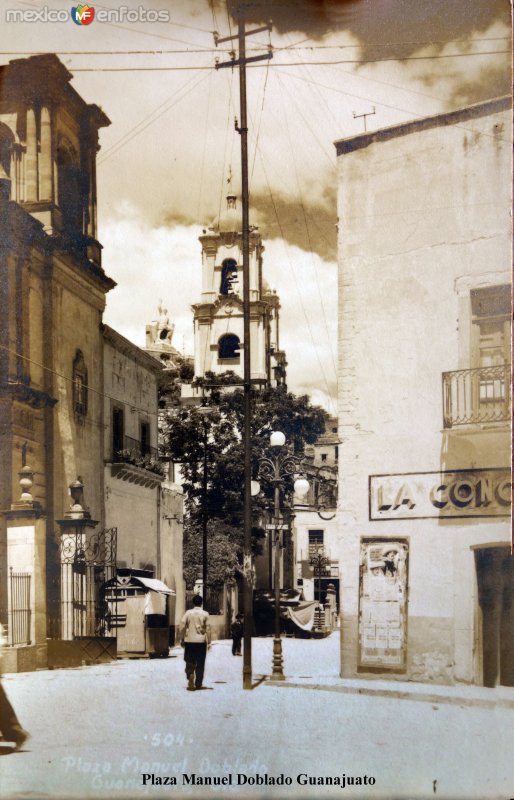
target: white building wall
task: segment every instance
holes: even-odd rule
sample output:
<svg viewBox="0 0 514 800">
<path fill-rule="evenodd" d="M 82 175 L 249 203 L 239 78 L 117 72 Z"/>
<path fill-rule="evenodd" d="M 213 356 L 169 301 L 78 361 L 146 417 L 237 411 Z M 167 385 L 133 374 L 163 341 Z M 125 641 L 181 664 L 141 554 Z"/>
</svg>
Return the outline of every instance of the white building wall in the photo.
<svg viewBox="0 0 514 800">
<path fill-rule="evenodd" d="M 476 581 L 472 547 L 478 544 L 511 541 L 508 517 L 454 520 L 405 518 L 371 521 L 369 511 L 369 476 L 510 466 L 508 425 L 495 424 L 455 433 L 443 431 L 442 372 L 470 367 L 470 288 L 510 283 L 510 112 L 499 104 L 399 127 L 338 143 L 339 285 L 339 420 L 340 450 L 339 521 L 343 594 L 342 675 L 357 673 L 360 539 L 364 536 L 409 539 L 407 674 L 411 679 L 445 682 L 478 680 L 478 667 L 472 651 L 477 645 Z"/>
<path fill-rule="evenodd" d="M 120 567 L 134 567 L 140 569 L 154 569 L 156 578 L 160 564 L 159 541 L 159 499 L 160 483 L 157 479 L 152 483 L 150 479 L 147 485 L 140 481 L 124 479 L 114 474 L 112 465 L 113 457 L 113 408 L 123 409 L 124 435 L 137 442 L 140 440 L 140 426 L 142 421 L 150 425 L 150 447 L 157 448 L 157 371 L 141 364 L 142 357 L 152 362 L 152 358 L 141 353 L 141 357 L 134 355 L 138 349 L 114 332 L 107 332 L 104 347 L 105 420 L 104 439 L 105 477 L 105 502 L 106 528 L 118 527 L 118 541 L 117 562 Z M 138 468 L 142 478 L 146 471 L 131 464 L 134 474 Z M 135 353 L 130 354 L 131 347 Z"/>
</svg>

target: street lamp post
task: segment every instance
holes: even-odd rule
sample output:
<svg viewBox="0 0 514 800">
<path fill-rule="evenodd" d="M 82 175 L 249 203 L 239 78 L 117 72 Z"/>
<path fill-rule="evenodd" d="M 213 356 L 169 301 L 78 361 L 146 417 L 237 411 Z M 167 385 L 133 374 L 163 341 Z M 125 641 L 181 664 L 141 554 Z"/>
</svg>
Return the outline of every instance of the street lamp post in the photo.
<svg viewBox="0 0 514 800">
<path fill-rule="evenodd" d="M 208 477 L 208 440 L 209 426 L 207 418 L 211 410 L 208 406 L 200 406 L 197 410 L 201 417 L 204 435 L 203 440 L 203 463 L 202 486 L 202 583 L 203 605 L 204 609 L 208 610 L 207 590 L 208 570 L 208 542 L 207 519 L 207 499 Z"/>
<path fill-rule="evenodd" d="M 299 472 L 301 462 L 300 458 L 291 454 L 285 447 L 285 436 L 282 432 L 276 431 L 270 434 L 270 445 L 275 451 L 272 457 L 262 457 L 259 461 L 258 477 L 263 480 L 273 485 L 274 493 L 273 536 L 273 544 L 275 556 L 274 571 L 275 617 L 275 630 L 273 646 L 272 680 L 284 680 L 280 614 L 280 555 L 281 533 L 284 527 L 281 514 L 280 501 L 285 479 Z M 309 489 L 309 483 L 305 478 L 299 477 L 294 481 L 294 492 L 299 496 L 304 496 Z M 254 480 L 252 490 L 256 495 L 260 489 L 258 482 Z"/>
</svg>

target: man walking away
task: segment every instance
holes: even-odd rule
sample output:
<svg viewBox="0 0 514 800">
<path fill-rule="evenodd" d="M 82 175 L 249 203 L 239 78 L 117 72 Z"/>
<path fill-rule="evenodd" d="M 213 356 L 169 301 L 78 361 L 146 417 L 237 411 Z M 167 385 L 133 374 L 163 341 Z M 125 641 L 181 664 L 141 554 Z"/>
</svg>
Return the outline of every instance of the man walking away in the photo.
<svg viewBox="0 0 514 800">
<path fill-rule="evenodd" d="M 182 619 L 183 628 L 182 641 L 184 648 L 185 671 L 188 679 L 187 690 L 192 691 L 202 689 L 202 687 L 207 649 L 211 641 L 211 632 L 208 612 L 202 609 L 203 600 L 200 595 L 194 595 L 193 600 L 193 608 L 186 611 Z"/>
<path fill-rule="evenodd" d="M 3 740 L 9 742 L 14 742 L 15 749 L 18 750 L 22 747 L 25 741 L 29 738 L 29 734 L 22 727 L 19 722 L 0 681 L 0 728 Z M 1 650 L 5 643 L 4 629 L 0 623 L 0 658 L 1 656 Z"/>
<path fill-rule="evenodd" d="M 232 653 L 234 656 L 241 655 L 241 646 L 244 628 L 243 623 L 243 615 L 239 612 L 231 626 L 232 644 Z"/>
</svg>

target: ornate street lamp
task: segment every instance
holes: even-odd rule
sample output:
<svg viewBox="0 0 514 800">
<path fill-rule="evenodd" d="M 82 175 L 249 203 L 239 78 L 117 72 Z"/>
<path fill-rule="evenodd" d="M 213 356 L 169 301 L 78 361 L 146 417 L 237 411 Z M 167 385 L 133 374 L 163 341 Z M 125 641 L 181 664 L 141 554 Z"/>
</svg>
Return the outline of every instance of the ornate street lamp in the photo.
<svg viewBox="0 0 514 800">
<path fill-rule="evenodd" d="M 269 457 L 265 456 L 259 459 L 258 477 L 274 487 L 273 543 L 275 555 L 274 572 L 275 616 L 275 631 L 273 648 L 272 680 L 284 680 L 282 646 L 280 623 L 280 557 L 281 533 L 284 529 L 283 518 L 281 514 L 281 495 L 284 489 L 285 480 L 299 473 L 301 468 L 301 459 L 291 454 L 285 446 L 285 436 L 282 432 L 276 431 L 270 434 L 270 445 L 274 450 L 273 456 Z M 294 493 L 301 498 L 309 491 L 309 483 L 305 478 L 299 476 L 294 482 Z M 260 489 L 259 481 L 252 481 L 252 494 L 257 495 Z"/>
</svg>

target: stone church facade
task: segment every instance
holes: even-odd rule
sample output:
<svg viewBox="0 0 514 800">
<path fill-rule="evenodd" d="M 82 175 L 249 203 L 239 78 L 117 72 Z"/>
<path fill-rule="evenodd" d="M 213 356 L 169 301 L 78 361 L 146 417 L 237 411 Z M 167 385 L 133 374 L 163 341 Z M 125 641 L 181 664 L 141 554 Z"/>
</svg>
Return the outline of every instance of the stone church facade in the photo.
<svg viewBox="0 0 514 800">
<path fill-rule="evenodd" d="M 5 670 L 33 669 L 48 664 L 56 643 L 105 635 L 107 607 L 102 595 L 104 582 L 115 576 L 119 553 L 125 566 L 144 566 L 148 575 L 174 582 L 182 605 L 181 548 L 182 501 L 180 491 L 160 486 L 163 479 L 157 460 L 157 384 L 162 365 L 101 323 L 108 293 L 116 285 L 102 269 L 101 246 L 97 239 L 96 156 L 99 149 L 99 131 L 111 123 L 99 107 L 85 102 L 70 84 L 72 76 L 54 54 L 15 60 L 0 68 L 0 293 L 0 620 L 8 631 Z M 114 447 L 114 410 L 126 412 L 127 426 L 118 450 Z M 115 502 L 114 493 L 123 489 L 123 499 Z M 139 417 L 130 411 L 140 405 Z M 123 392 L 114 379 L 126 384 Z"/>
<path fill-rule="evenodd" d="M 55 56 L 47 55 L 14 61 L 0 70 L 0 115 L 1 189 L 0 284 L 2 288 L 0 409 L 1 413 L 0 445 L 2 466 L 0 607 L 3 622 L 12 621 L 15 586 L 11 575 L 31 573 L 31 585 L 27 598 L 33 626 L 25 637 L 29 662 L 39 664 L 45 661 L 47 636 L 60 636 L 60 543 L 56 524 L 70 507 L 69 486 L 80 477 L 91 516 L 103 527 L 103 471 L 98 468 L 102 455 L 102 338 L 100 327 L 106 295 L 116 284 L 101 269 L 101 247 L 96 238 L 96 192 L 95 163 L 99 130 L 111 123 L 99 107 L 85 103 L 70 85 L 71 75 Z M 15 506 L 20 497 L 18 476 L 23 464 L 31 470 L 33 483 L 24 506 Z M 19 546 L 25 536 L 26 547 Z"/>
</svg>

